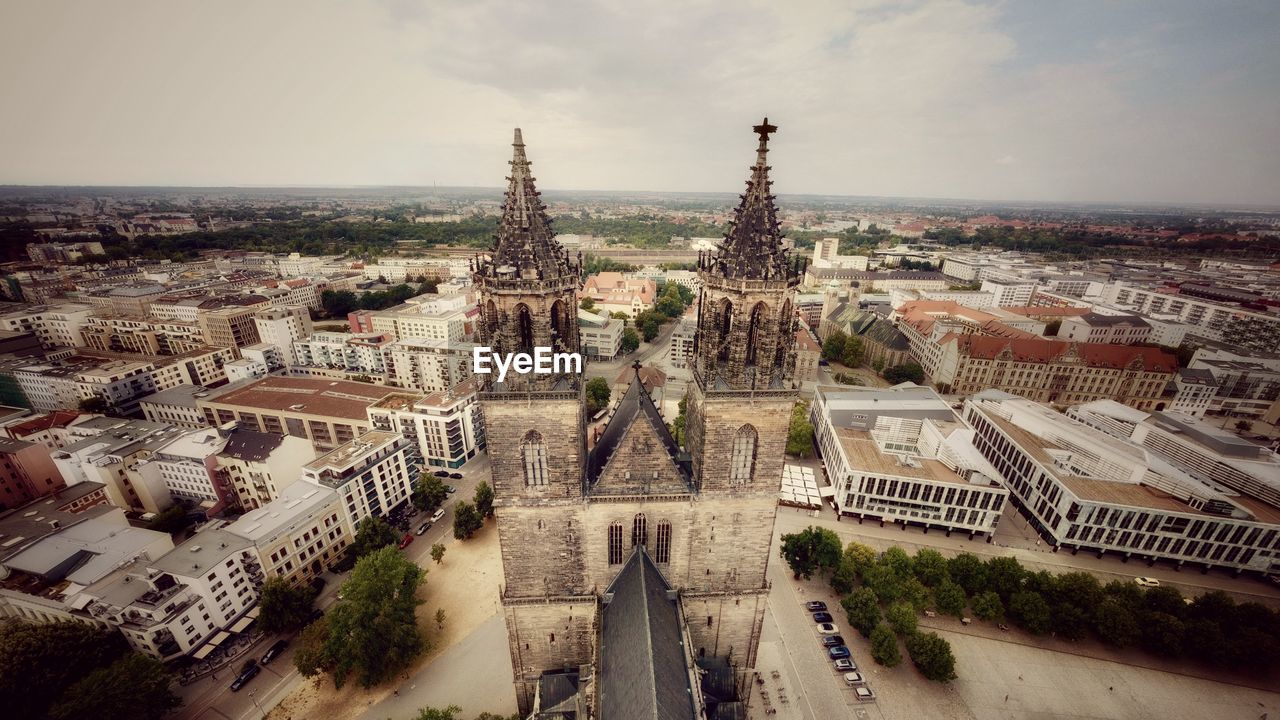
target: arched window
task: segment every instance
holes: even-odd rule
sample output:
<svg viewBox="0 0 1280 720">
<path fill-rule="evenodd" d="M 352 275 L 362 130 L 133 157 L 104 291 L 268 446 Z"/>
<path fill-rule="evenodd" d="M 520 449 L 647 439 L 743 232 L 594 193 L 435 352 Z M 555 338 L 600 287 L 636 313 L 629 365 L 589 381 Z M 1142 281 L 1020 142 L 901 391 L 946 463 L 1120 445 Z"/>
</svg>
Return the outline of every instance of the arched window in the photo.
<svg viewBox="0 0 1280 720">
<path fill-rule="evenodd" d="M 532 316 L 530 310 L 527 305 L 520 303 L 516 309 L 516 317 L 519 341 L 519 350 L 531 352 L 534 346 L 534 336 Z"/>
<path fill-rule="evenodd" d="M 718 357 L 721 361 L 728 359 L 730 345 L 729 338 L 732 330 L 733 308 L 732 302 L 725 298 L 720 301 L 719 318 L 719 332 L 715 340 L 719 343 Z"/>
<path fill-rule="evenodd" d="M 748 483 L 752 480 L 758 439 L 758 434 L 754 427 L 748 424 L 739 428 L 735 435 L 732 447 L 731 460 L 731 484 L 739 485 Z"/>
<path fill-rule="evenodd" d="M 608 550 L 609 564 L 614 565 L 621 564 L 623 560 L 623 525 L 619 522 L 615 521 L 609 526 L 608 535 Z"/>
<path fill-rule="evenodd" d="M 766 322 L 768 307 L 763 303 L 757 303 L 752 309 L 747 330 L 747 342 L 745 364 L 749 366 L 757 366 L 757 352 L 759 341 L 765 329 L 762 325 Z"/>
<path fill-rule="evenodd" d="M 548 483 L 548 470 L 546 448 L 542 437 L 537 431 L 531 430 L 525 436 L 521 444 L 521 450 L 524 468 L 524 478 L 526 487 L 545 487 Z"/>
<path fill-rule="evenodd" d="M 641 545 L 647 545 L 648 536 L 647 531 L 647 523 L 644 513 L 639 513 L 634 516 L 632 534 L 632 546 Z"/>
<path fill-rule="evenodd" d="M 670 558 L 671 534 L 672 530 L 670 522 L 662 519 L 658 524 L 657 528 L 654 558 L 656 563 L 670 563 Z"/>
</svg>

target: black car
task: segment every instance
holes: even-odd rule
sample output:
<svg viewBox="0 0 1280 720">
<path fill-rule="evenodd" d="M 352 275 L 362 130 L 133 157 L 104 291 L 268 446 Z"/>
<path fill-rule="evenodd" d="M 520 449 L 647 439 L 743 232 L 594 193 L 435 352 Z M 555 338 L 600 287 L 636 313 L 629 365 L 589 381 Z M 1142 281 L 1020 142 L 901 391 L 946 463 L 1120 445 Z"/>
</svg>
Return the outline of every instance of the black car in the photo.
<svg viewBox="0 0 1280 720">
<path fill-rule="evenodd" d="M 265 652 L 260 661 L 262 665 L 268 664 L 284 650 L 289 645 L 288 640 L 281 639 L 277 641 Z"/>
<path fill-rule="evenodd" d="M 463 479 L 463 474 L 455 472 L 448 474 L 449 478 L 457 480 Z"/>
<path fill-rule="evenodd" d="M 442 478 L 450 478 L 450 472 L 441 470 L 434 472 L 434 476 Z"/>
<path fill-rule="evenodd" d="M 844 639 L 839 635 L 833 635 L 829 636 L 825 636 L 821 638 L 821 644 L 825 647 L 833 647 L 843 645 L 845 645 Z"/>
<path fill-rule="evenodd" d="M 316 608 L 311 611 L 308 617 L 308 624 L 314 623 L 324 617 L 324 613 L 321 609 Z"/>
<path fill-rule="evenodd" d="M 826 603 L 821 601 L 810 601 L 805 603 L 806 609 L 811 612 L 822 612 L 828 610 Z"/>
<path fill-rule="evenodd" d="M 833 616 L 827 612 L 817 612 L 812 614 L 812 618 L 814 622 L 820 624 L 833 622 Z"/>
<path fill-rule="evenodd" d="M 261 667 L 255 663 L 248 667 L 239 674 L 230 686 L 231 691 L 236 692 L 238 691 L 261 672 Z"/>
</svg>

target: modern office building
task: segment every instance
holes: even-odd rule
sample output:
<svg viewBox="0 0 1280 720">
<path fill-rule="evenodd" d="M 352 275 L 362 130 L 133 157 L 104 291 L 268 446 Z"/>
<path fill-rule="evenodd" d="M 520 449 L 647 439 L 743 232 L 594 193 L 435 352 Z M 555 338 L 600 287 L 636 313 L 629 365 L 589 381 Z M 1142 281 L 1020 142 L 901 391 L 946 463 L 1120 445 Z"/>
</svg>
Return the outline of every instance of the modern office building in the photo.
<svg viewBox="0 0 1280 720">
<path fill-rule="evenodd" d="M 304 466 L 302 478 L 305 482 L 337 491 L 340 505 L 351 527 L 357 527 L 360 521 L 371 516 L 384 517 L 394 508 L 408 501 L 412 493 L 412 481 L 408 460 L 411 444 L 400 432 L 370 431 L 329 452 Z"/>
<path fill-rule="evenodd" d="M 216 427 L 231 422 L 239 422 L 245 428 L 306 438 L 312 441 L 318 449 L 329 450 L 346 443 L 370 429 L 367 409 L 381 399 L 396 391 L 392 388 L 365 383 L 331 379 L 270 376 L 242 385 L 225 388 L 197 401 L 208 425 Z"/>
</svg>

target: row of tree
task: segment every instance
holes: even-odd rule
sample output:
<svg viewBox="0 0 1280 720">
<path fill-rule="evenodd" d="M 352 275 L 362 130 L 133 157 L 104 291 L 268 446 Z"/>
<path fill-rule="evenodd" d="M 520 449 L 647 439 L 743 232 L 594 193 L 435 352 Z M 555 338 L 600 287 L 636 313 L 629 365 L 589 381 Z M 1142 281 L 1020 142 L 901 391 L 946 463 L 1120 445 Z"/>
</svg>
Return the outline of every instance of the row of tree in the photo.
<svg viewBox="0 0 1280 720">
<path fill-rule="evenodd" d="M 1094 575 L 1082 571 L 1059 574 L 1027 570 L 1014 557 L 995 557 L 985 561 L 967 552 L 948 559 L 935 550 L 924 547 L 912 556 L 896 546 L 878 555 L 868 546 L 852 543 L 842 549 L 838 537 L 826 529 L 812 528 L 783 540 L 784 556 L 797 575 L 827 574 L 836 592 L 861 594 L 857 613 L 850 612 L 850 623 L 869 636 L 878 620 L 867 608 L 873 602 L 918 612 L 928 608 L 960 618 L 969 612 L 981 620 L 1001 623 L 1007 620 L 1030 633 L 1074 641 L 1093 638 L 1113 647 L 1140 647 L 1163 657 L 1182 657 L 1208 664 L 1265 675 L 1280 664 L 1280 614 L 1256 602 L 1238 603 L 1220 590 L 1185 599 L 1177 589 L 1166 587 L 1143 588 L 1132 582 L 1116 580 L 1103 585 Z"/>
<path fill-rule="evenodd" d="M 348 313 L 358 310 L 380 310 L 400 304 L 415 296 L 435 292 L 436 284 L 432 282 L 425 282 L 416 286 L 403 283 L 385 290 L 370 292 L 358 295 L 351 290 L 324 290 L 321 294 L 321 305 L 326 316 L 333 318 L 345 318 Z"/>
</svg>

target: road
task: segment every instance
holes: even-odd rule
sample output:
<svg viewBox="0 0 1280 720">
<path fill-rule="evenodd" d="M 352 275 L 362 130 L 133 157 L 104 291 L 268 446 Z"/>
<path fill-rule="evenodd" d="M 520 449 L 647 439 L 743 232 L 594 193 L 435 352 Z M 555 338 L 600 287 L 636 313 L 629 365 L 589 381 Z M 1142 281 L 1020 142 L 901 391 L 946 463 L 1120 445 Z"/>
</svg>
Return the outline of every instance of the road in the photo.
<svg viewBox="0 0 1280 720">
<path fill-rule="evenodd" d="M 294 642 L 240 692 L 231 692 L 229 686 L 244 659 L 261 657 L 265 650 L 283 635 L 272 635 L 264 638 L 226 667 L 189 685 L 177 687 L 176 691 L 185 703 L 175 717 L 203 720 L 255 720 L 262 717 L 304 680 L 293 666 Z M 414 542 L 405 549 L 406 556 L 424 568 L 433 565 L 429 550 L 433 544 L 446 542 L 452 535 L 453 510 L 459 498 L 470 501 L 479 482 L 489 477 L 489 458 L 482 452 L 457 471 L 464 475 L 463 480 L 445 480 L 457 488 L 457 492 L 449 496 L 444 505 L 445 515 L 422 536 L 414 535 Z M 347 576 L 325 573 L 326 585 L 315 605 L 326 610 L 337 601 L 337 595 Z M 420 512 L 411 522 L 411 531 L 416 532 L 418 525 L 430 516 Z"/>
</svg>

